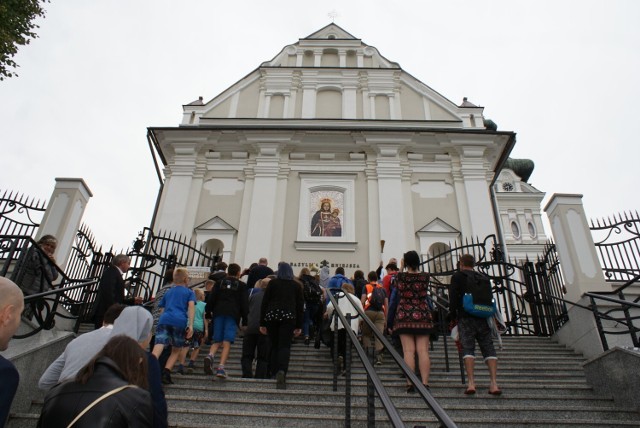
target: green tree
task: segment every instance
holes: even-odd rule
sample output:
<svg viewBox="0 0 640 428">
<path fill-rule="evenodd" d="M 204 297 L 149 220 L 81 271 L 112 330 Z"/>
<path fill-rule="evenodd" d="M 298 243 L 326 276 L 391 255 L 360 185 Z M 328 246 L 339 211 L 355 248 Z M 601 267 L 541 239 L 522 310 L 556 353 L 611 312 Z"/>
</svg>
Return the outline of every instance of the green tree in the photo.
<svg viewBox="0 0 640 428">
<path fill-rule="evenodd" d="M 38 37 L 34 30 L 40 27 L 33 22 L 37 17 L 44 17 L 45 11 L 42 6 L 50 0 L 0 0 L 0 80 L 18 75 L 13 70 L 19 66 L 13 59 L 19 48 L 17 47 L 29 44 L 31 40 Z"/>
</svg>

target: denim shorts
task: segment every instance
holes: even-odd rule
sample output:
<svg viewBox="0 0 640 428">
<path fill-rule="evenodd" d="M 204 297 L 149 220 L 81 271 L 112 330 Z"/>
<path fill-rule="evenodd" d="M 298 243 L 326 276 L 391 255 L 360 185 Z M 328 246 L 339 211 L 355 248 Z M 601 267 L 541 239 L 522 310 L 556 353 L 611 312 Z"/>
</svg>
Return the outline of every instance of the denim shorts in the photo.
<svg viewBox="0 0 640 428">
<path fill-rule="evenodd" d="M 214 317 L 214 321 L 213 328 L 214 332 L 213 337 L 213 342 L 217 343 L 225 341 L 227 342 L 234 343 L 235 338 L 237 330 L 237 325 L 236 321 L 233 317 L 229 316 L 218 316 Z"/>
<path fill-rule="evenodd" d="M 183 347 L 185 342 L 185 337 L 186 333 L 184 328 L 168 325 L 161 324 L 157 326 L 155 339 L 155 343 L 158 344 L 169 345 L 177 347 Z"/>
<path fill-rule="evenodd" d="M 202 342 L 202 340 L 204 336 L 204 331 L 196 330 L 195 329 L 192 336 L 190 339 L 186 339 L 184 343 L 184 347 L 188 347 L 194 349 L 199 349 L 200 346 Z"/>
<path fill-rule="evenodd" d="M 463 354 L 463 358 L 475 358 L 475 344 L 477 340 L 480 349 L 485 360 L 497 358 L 491 334 L 491 330 L 488 324 L 487 319 L 474 317 L 460 317 L 458 325 Z"/>
</svg>

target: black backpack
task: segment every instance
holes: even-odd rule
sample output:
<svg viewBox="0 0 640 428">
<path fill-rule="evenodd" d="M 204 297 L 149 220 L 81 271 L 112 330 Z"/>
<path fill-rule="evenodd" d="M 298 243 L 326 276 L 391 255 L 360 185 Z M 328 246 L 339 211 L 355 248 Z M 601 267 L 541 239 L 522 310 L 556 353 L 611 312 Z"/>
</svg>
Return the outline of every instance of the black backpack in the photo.
<svg viewBox="0 0 640 428">
<path fill-rule="evenodd" d="M 322 291 L 320 287 L 316 282 L 306 277 L 302 279 L 303 283 L 303 294 L 305 302 L 312 304 L 317 304 L 321 302 L 322 298 Z"/>
<path fill-rule="evenodd" d="M 495 310 L 491 283 L 489 277 L 481 273 L 474 271 L 462 271 L 467 278 L 464 290 L 463 306 L 465 311 L 475 316 L 484 317 L 488 317 L 492 316 Z M 469 294 L 471 299 L 467 298 Z"/>
<path fill-rule="evenodd" d="M 386 293 L 385 289 L 381 286 L 376 286 L 372 291 L 370 296 L 368 300 L 369 300 L 369 304 L 368 309 L 370 310 L 379 311 L 383 309 L 384 303 L 386 297 Z"/>
</svg>

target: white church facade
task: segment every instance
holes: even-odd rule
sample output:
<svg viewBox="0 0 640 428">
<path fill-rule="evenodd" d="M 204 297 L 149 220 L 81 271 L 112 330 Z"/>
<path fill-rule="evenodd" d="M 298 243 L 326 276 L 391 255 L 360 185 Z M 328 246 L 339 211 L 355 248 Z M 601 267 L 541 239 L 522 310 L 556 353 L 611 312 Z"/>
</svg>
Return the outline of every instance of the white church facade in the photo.
<svg viewBox="0 0 640 428">
<path fill-rule="evenodd" d="M 515 132 L 499 131 L 483 115 L 483 109 L 465 100 L 458 106 L 337 25 L 331 24 L 289 46 L 210 101 L 200 99 L 182 107 L 185 112 L 180 126 L 149 128 L 149 139 L 161 163 L 164 181 L 154 216 L 153 229 L 178 233 L 211 250 L 220 251 L 224 260 L 246 266 L 264 256 L 273 264 L 281 259 L 299 266 L 325 261 L 346 266 L 348 272 L 358 268 L 366 271 L 413 248 L 424 257 L 457 240 L 497 234 L 519 255 L 538 251 L 547 240 L 539 211 L 543 194 L 505 166 L 515 142 Z"/>
</svg>

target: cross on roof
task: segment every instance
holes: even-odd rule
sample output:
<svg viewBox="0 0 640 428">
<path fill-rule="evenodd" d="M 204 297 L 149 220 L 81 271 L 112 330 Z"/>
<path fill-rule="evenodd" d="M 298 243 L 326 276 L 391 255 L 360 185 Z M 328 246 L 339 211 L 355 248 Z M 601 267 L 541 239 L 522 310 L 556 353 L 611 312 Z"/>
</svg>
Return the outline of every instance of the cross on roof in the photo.
<svg viewBox="0 0 640 428">
<path fill-rule="evenodd" d="M 332 19 L 332 22 L 334 22 L 336 17 L 338 17 L 338 13 L 334 10 L 333 10 L 328 13 L 328 17 Z"/>
</svg>

